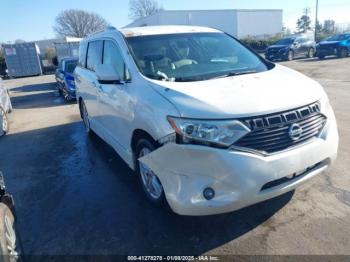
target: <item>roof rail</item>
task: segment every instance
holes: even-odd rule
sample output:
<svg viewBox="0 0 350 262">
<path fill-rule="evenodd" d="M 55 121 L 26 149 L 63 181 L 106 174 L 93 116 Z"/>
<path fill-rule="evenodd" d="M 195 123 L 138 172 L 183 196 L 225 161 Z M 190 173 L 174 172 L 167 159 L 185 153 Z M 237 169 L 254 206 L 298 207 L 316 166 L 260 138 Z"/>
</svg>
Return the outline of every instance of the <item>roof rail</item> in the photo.
<svg viewBox="0 0 350 262">
<path fill-rule="evenodd" d="M 88 37 L 95 35 L 99 33 L 101 33 L 107 31 L 118 30 L 113 26 L 107 26 L 105 29 L 94 32 L 90 34 L 88 34 Z"/>
</svg>

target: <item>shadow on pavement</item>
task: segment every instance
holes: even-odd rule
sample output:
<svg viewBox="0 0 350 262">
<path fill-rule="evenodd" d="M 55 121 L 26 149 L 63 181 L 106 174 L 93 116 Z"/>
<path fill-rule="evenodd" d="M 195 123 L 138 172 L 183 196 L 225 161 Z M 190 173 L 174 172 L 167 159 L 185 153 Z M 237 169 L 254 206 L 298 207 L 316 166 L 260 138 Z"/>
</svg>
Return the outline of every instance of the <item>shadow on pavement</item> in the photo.
<svg viewBox="0 0 350 262">
<path fill-rule="evenodd" d="M 51 83 L 46 83 L 30 85 L 26 85 L 18 87 L 12 88 L 10 90 L 11 93 L 28 92 L 36 92 L 49 91 L 56 90 L 56 85 L 58 85 L 54 82 L 49 82 Z"/>
<path fill-rule="evenodd" d="M 42 108 L 57 107 L 55 106 L 70 104 L 64 101 L 63 97 L 58 94 L 56 86 L 56 83 L 44 83 L 46 84 L 28 85 L 10 89 L 11 97 L 11 101 L 14 109 L 29 109 Z M 24 95 L 12 95 L 17 93 L 25 94 Z M 31 92 L 31 94 L 26 94 L 27 93 Z"/>
<path fill-rule="evenodd" d="M 110 254 L 199 255 L 234 240 L 262 224 L 288 203 L 293 195 L 293 191 L 268 201 L 227 214 L 205 217 L 183 217 L 155 207 L 147 201 L 137 184 L 137 180 L 134 174 L 114 151 L 99 138 L 86 136 L 81 121 L 69 124 L 9 135 L 0 140 L 0 168 L 3 172 L 9 190 L 13 193 L 16 203 L 19 227 L 25 253 L 50 255 L 59 254 Z"/>
<path fill-rule="evenodd" d="M 332 60 L 342 59 L 346 59 L 346 57 L 344 58 L 339 58 L 335 56 L 330 56 L 332 57 L 327 57 L 323 59 L 320 59 L 316 57 L 315 58 L 307 59 L 299 60 L 299 62 L 326 62 Z"/>
</svg>

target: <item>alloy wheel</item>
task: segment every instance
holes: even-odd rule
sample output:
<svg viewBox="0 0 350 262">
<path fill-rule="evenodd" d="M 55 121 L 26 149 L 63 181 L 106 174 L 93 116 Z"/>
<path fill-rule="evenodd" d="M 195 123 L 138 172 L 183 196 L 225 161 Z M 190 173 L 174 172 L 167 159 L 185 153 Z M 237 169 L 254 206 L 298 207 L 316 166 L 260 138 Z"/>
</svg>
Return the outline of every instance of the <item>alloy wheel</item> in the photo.
<svg viewBox="0 0 350 262">
<path fill-rule="evenodd" d="M 308 58 L 313 58 L 314 57 L 314 53 L 315 53 L 313 48 L 310 48 L 308 54 Z"/>
<path fill-rule="evenodd" d="M 4 110 L 0 107 L 0 136 L 1 136 L 5 135 L 8 131 L 9 127 L 9 125 L 8 121 L 7 116 Z"/>
<path fill-rule="evenodd" d="M 90 123 L 88 117 L 88 113 L 84 102 L 81 103 L 82 111 L 82 115 L 85 128 L 85 129 L 88 134 L 90 131 Z"/>
<path fill-rule="evenodd" d="M 139 169 L 141 177 L 142 182 L 147 194 L 152 198 L 152 199 L 157 200 L 162 196 L 163 190 L 161 183 L 158 178 L 154 173 L 148 166 L 143 163 L 142 164 L 139 160 Z M 140 158 L 152 152 L 150 149 L 146 147 L 145 147 L 140 150 L 139 157 Z"/>
</svg>

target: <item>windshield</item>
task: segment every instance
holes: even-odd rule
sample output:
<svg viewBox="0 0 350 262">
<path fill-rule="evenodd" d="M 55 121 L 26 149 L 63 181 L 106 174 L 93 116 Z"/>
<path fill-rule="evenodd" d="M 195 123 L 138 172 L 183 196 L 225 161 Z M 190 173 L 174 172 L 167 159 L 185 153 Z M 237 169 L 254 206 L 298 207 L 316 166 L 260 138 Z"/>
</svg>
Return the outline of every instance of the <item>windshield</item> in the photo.
<svg viewBox="0 0 350 262">
<path fill-rule="evenodd" d="M 345 40 L 349 38 L 350 38 L 350 34 L 338 34 L 340 35 L 335 35 L 330 37 L 325 40 L 329 41 L 340 41 Z"/>
<path fill-rule="evenodd" d="M 73 73 L 75 68 L 77 65 L 78 61 L 77 60 L 74 60 L 70 61 L 66 61 L 65 64 L 65 71 L 69 73 Z"/>
<path fill-rule="evenodd" d="M 128 44 L 141 73 L 152 79 L 171 81 L 197 81 L 226 76 L 266 71 L 268 67 L 263 60 L 246 48 L 233 38 L 223 33 L 188 33 L 184 34 L 158 35 L 132 37 L 126 38 Z"/>
<path fill-rule="evenodd" d="M 286 38 L 282 39 L 276 42 L 275 45 L 289 45 L 294 43 L 295 39 L 293 38 Z"/>
</svg>

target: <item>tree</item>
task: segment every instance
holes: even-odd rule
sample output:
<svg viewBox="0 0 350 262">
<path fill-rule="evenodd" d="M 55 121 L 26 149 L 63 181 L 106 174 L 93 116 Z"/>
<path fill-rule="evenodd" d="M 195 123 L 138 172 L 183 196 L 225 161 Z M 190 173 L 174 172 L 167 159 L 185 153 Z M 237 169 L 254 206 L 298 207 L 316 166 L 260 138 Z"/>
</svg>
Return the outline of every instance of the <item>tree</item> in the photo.
<svg viewBox="0 0 350 262">
<path fill-rule="evenodd" d="M 136 19 L 149 16 L 163 10 L 163 8 L 159 5 L 157 1 L 153 0 L 130 0 L 129 5 L 129 17 L 132 19 L 136 20 Z"/>
<path fill-rule="evenodd" d="M 323 32 L 326 34 L 334 34 L 336 30 L 335 23 L 335 21 L 333 20 L 325 20 L 324 23 L 323 28 Z"/>
<path fill-rule="evenodd" d="M 53 28 L 57 35 L 63 37 L 67 36 L 72 37 L 76 37 L 81 38 L 85 37 L 89 34 L 93 33 L 97 31 L 104 30 L 108 25 L 107 21 L 98 14 L 75 9 L 69 9 L 62 12 L 56 17 L 55 21 L 55 25 Z"/>
<path fill-rule="evenodd" d="M 305 8 L 304 10 L 304 14 L 302 15 L 300 19 L 298 19 L 297 24 L 297 29 L 299 33 L 304 33 L 311 29 L 311 20 L 309 16 L 310 10 L 309 8 Z"/>
</svg>

